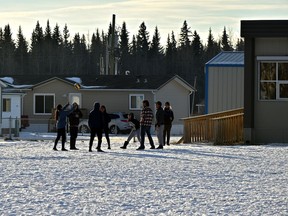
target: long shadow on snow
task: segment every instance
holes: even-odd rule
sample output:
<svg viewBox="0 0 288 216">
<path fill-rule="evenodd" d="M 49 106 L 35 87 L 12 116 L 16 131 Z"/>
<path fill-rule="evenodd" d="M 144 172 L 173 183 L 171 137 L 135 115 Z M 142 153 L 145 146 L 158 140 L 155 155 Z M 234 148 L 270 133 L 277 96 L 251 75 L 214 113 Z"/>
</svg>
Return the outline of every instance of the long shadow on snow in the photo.
<svg viewBox="0 0 288 216">
<path fill-rule="evenodd" d="M 122 152 L 124 153 L 114 152 L 110 152 L 107 154 L 114 155 L 122 156 L 126 157 L 141 158 L 152 158 L 169 159 L 176 159 L 186 161 L 194 161 L 198 159 L 190 159 L 177 157 L 171 156 L 169 156 L 170 150 L 147 150 L 144 151 L 139 151 L 139 153 L 135 154 L 137 153 Z M 160 153 L 161 155 L 158 154 Z"/>
</svg>

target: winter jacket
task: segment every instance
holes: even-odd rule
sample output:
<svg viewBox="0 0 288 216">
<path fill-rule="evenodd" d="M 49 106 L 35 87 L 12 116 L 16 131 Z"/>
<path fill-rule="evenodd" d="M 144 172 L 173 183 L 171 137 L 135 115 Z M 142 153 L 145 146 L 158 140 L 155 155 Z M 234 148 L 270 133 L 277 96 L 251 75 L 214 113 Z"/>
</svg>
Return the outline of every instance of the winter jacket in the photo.
<svg viewBox="0 0 288 216">
<path fill-rule="evenodd" d="M 167 125 L 172 125 L 172 121 L 174 120 L 174 115 L 173 111 L 169 108 L 164 108 L 164 124 Z"/>
<path fill-rule="evenodd" d="M 75 110 L 71 113 L 70 113 L 68 117 L 69 117 L 69 121 L 70 127 L 78 127 L 80 121 L 80 117 L 81 119 L 83 115 L 80 109 L 78 108 Z"/>
<path fill-rule="evenodd" d="M 140 123 L 137 119 L 133 118 L 129 120 L 129 124 L 131 125 L 134 130 L 138 130 L 140 127 Z"/>
<path fill-rule="evenodd" d="M 88 124 L 90 128 L 104 129 L 103 128 L 103 117 L 102 112 L 98 109 L 100 108 L 100 104 L 97 102 L 95 102 L 94 105 L 94 109 L 90 111 L 89 115 Z"/>
<path fill-rule="evenodd" d="M 58 110 L 57 119 L 58 117 L 56 125 L 57 129 L 61 129 L 66 127 L 66 119 L 69 114 L 73 112 L 74 108 L 69 109 L 71 110 L 66 110 L 66 109 L 69 105 L 70 104 L 66 104 L 61 110 Z"/>
<path fill-rule="evenodd" d="M 105 129 L 109 129 L 109 123 L 111 120 L 111 119 L 108 113 L 105 111 L 106 112 L 102 112 L 103 120 L 103 128 Z"/>
<path fill-rule="evenodd" d="M 141 112 L 141 116 L 140 125 L 143 126 L 150 126 L 152 125 L 152 121 L 154 116 L 152 111 L 150 107 L 144 107 Z"/>
<path fill-rule="evenodd" d="M 156 121 L 155 126 L 158 126 L 159 128 L 159 126 L 164 124 L 164 111 L 162 107 L 159 107 L 156 112 Z"/>
</svg>

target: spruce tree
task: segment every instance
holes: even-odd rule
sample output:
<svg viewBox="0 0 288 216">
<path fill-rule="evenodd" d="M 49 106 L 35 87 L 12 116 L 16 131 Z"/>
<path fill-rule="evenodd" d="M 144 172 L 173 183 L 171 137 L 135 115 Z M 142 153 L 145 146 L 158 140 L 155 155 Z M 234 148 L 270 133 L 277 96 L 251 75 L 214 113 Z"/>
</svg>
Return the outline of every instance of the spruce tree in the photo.
<svg viewBox="0 0 288 216">
<path fill-rule="evenodd" d="M 129 60 L 130 56 L 129 49 L 130 51 L 129 40 L 129 34 L 126 27 L 126 23 L 124 22 L 123 22 L 120 34 L 119 52 L 120 56 L 120 74 L 125 74 L 126 71 L 130 71 L 131 69 L 130 62 Z"/>
<path fill-rule="evenodd" d="M 53 57 L 53 55 L 54 49 L 52 39 L 52 34 L 50 24 L 48 19 L 44 34 L 43 51 L 43 55 L 44 71 L 43 71 L 40 73 L 47 74 L 52 74 L 53 72 L 53 64 L 55 64 Z"/>
<path fill-rule="evenodd" d="M 72 44 L 70 40 L 69 41 L 70 35 L 69 30 L 67 25 L 66 23 L 63 29 L 62 49 L 62 52 L 60 60 L 60 69 L 61 73 L 66 74 L 70 74 L 74 69 L 74 62 L 70 59 L 72 59 Z"/>
<path fill-rule="evenodd" d="M 148 67 L 148 59 L 149 43 L 150 45 L 149 38 L 149 34 L 147 30 L 146 26 L 144 22 L 142 22 L 139 28 L 136 41 L 136 48 L 137 54 L 136 52 L 137 58 L 137 63 L 136 61 L 137 67 L 137 74 L 140 75 L 149 74 Z"/>
<path fill-rule="evenodd" d="M 104 61 L 103 57 L 102 48 L 103 44 L 102 44 L 98 28 L 96 31 L 96 35 L 95 33 L 93 33 L 91 41 L 90 52 L 90 60 L 89 73 L 94 75 L 98 75 L 100 74 L 100 70 L 104 70 L 103 59 Z"/>
<path fill-rule="evenodd" d="M 31 70 L 33 74 L 41 74 L 44 68 L 43 67 L 44 64 L 43 53 L 44 52 L 43 47 L 44 36 L 42 27 L 40 26 L 39 21 L 37 21 L 36 26 L 32 33 L 31 43 L 30 54 L 31 52 L 31 57 L 30 72 Z"/>
<path fill-rule="evenodd" d="M 161 69 L 164 67 L 162 67 L 163 55 L 163 48 L 160 43 L 160 35 L 157 26 L 156 26 L 149 51 L 149 55 L 150 69 L 149 71 L 153 74 L 157 75 L 162 73 Z"/>
<path fill-rule="evenodd" d="M 23 35 L 22 29 L 20 25 L 19 27 L 17 37 L 17 41 L 15 53 L 15 59 L 17 67 L 16 69 L 16 73 L 22 75 L 28 73 L 28 67 L 29 69 L 28 63 L 29 65 L 28 56 L 28 43 Z"/>
<path fill-rule="evenodd" d="M 52 68 L 53 74 L 63 74 L 63 72 L 61 69 L 61 60 L 63 53 L 63 45 L 62 36 L 60 30 L 60 29 L 57 23 L 56 24 L 53 30 L 52 37 L 52 50 L 53 50 L 51 54 L 52 54 L 53 70 Z"/>
<path fill-rule="evenodd" d="M 239 51 L 244 51 L 245 44 L 243 39 L 241 37 L 240 39 L 238 38 L 236 46 L 236 50 Z"/>
<path fill-rule="evenodd" d="M 226 31 L 226 27 L 224 27 L 224 28 L 221 40 L 221 47 L 223 51 L 232 51 L 233 49 L 232 45 L 231 44 L 231 40 L 230 42 L 229 36 Z"/>
</svg>

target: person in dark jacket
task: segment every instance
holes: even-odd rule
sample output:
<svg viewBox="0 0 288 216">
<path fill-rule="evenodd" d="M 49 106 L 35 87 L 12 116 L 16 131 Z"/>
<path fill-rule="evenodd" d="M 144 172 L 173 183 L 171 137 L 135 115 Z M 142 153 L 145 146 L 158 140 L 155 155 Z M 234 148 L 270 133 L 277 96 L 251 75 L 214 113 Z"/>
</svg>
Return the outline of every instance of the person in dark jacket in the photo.
<svg viewBox="0 0 288 216">
<path fill-rule="evenodd" d="M 103 152 L 103 150 L 101 150 L 102 137 L 103 125 L 103 115 L 101 111 L 100 110 L 100 103 L 95 101 L 93 110 L 90 111 L 89 115 L 88 124 L 90 128 L 90 135 L 89 148 L 89 152 L 92 152 L 92 147 L 95 136 L 96 134 L 98 139 L 97 151 L 99 152 Z"/>
<path fill-rule="evenodd" d="M 57 144 L 61 137 L 62 137 L 62 151 L 67 151 L 67 149 L 65 149 L 66 135 L 66 119 L 69 114 L 73 112 L 74 108 L 72 105 L 70 109 L 67 109 L 69 105 L 69 103 L 64 106 L 63 108 L 61 104 L 59 104 L 57 105 L 56 114 L 56 120 L 57 120 L 56 124 L 57 132 L 57 136 L 55 140 L 53 150 L 57 151 Z"/>
<path fill-rule="evenodd" d="M 145 132 L 147 135 L 148 139 L 150 143 L 151 148 L 149 149 L 155 149 L 154 141 L 153 140 L 151 134 L 151 127 L 154 115 L 153 116 L 153 112 L 149 106 L 149 101 L 147 100 L 143 100 L 143 108 L 141 111 L 140 128 L 141 138 L 140 147 L 136 149 L 139 150 L 144 150 L 145 148 L 144 141 L 145 143 Z"/>
<path fill-rule="evenodd" d="M 162 107 L 162 103 L 159 101 L 157 101 L 156 104 L 156 118 L 155 129 L 159 144 L 160 145 L 156 148 L 159 149 L 163 149 L 163 137 L 164 121 L 164 111 Z"/>
<path fill-rule="evenodd" d="M 70 150 L 78 150 L 78 148 L 76 148 L 76 141 L 78 133 L 78 127 L 80 119 L 83 115 L 80 109 L 79 108 L 78 104 L 76 102 L 72 104 L 75 108 L 73 112 L 69 114 L 69 118 L 70 132 Z"/>
<path fill-rule="evenodd" d="M 170 134 L 172 126 L 172 123 L 174 119 L 174 114 L 171 107 L 169 102 L 165 102 L 164 113 L 164 127 L 163 136 L 164 144 L 165 146 L 166 138 L 166 134 L 167 136 L 167 145 L 170 145 Z"/>
<path fill-rule="evenodd" d="M 106 139 L 108 145 L 108 149 L 111 149 L 110 142 L 109 134 L 110 130 L 109 127 L 109 123 L 111 120 L 111 119 L 106 110 L 106 107 L 103 105 L 101 105 L 100 110 L 102 112 L 103 116 L 103 128 Z"/>
<path fill-rule="evenodd" d="M 135 118 L 134 117 L 134 113 L 130 113 L 129 115 L 128 113 L 128 120 L 130 127 L 131 125 L 131 130 L 129 135 L 127 139 L 124 143 L 124 145 L 119 148 L 126 149 L 128 144 L 129 144 L 130 140 L 136 136 L 137 136 L 139 143 L 140 141 L 140 122 Z"/>
</svg>

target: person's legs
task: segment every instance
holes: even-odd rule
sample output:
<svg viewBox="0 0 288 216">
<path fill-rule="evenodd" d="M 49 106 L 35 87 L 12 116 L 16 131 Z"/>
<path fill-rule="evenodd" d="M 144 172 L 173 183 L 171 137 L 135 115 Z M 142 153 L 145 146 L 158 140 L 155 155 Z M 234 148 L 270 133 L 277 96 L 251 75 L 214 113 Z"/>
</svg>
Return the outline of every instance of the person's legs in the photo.
<svg viewBox="0 0 288 216">
<path fill-rule="evenodd" d="M 170 136 L 172 125 L 169 125 L 167 128 L 167 145 L 170 145 Z"/>
<path fill-rule="evenodd" d="M 128 144 L 130 142 L 133 137 L 134 139 L 135 134 L 135 130 L 132 129 L 127 139 Z"/>
<path fill-rule="evenodd" d="M 56 149 L 57 145 L 57 144 L 61 137 L 61 129 L 57 129 L 57 136 L 55 140 L 53 150 L 57 150 L 57 147 Z"/>
<path fill-rule="evenodd" d="M 154 142 L 151 135 L 151 127 L 150 126 L 146 126 L 145 129 L 147 136 L 152 150 L 153 149 L 155 148 Z M 141 139 L 142 141 L 142 138 Z"/>
<path fill-rule="evenodd" d="M 78 130 L 78 128 L 76 127 L 70 127 L 70 149 L 76 149 L 76 141 Z"/>
<path fill-rule="evenodd" d="M 97 151 L 103 151 L 101 150 L 102 138 L 102 130 L 100 129 L 96 129 L 96 132 L 98 140 Z"/>
<path fill-rule="evenodd" d="M 163 148 L 163 133 L 164 125 L 160 125 L 160 127 L 158 127 L 156 131 L 159 144 L 158 148 L 161 149 Z"/>
<path fill-rule="evenodd" d="M 145 135 L 146 131 L 145 130 L 145 126 L 142 126 L 141 124 L 140 128 L 140 132 L 141 136 L 140 147 L 136 150 L 141 150 L 145 149 L 145 144 L 144 146 L 145 139 Z"/>
<path fill-rule="evenodd" d="M 108 145 L 108 149 L 111 149 L 110 143 L 109 132 L 109 128 L 105 128 L 107 129 L 104 129 L 104 132 L 106 140 Z"/>
<path fill-rule="evenodd" d="M 163 134 L 163 146 L 165 146 L 166 141 L 167 129 L 167 125 L 164 125 Z"/>
<path fill-rule="evenodd" d="M 66 151 L 65 146 L 66 141 L 67 137 L 66 136 L 66 131 L 64 127 L 61 131 L 62 141 L 62 151 Z"/>
<path fill-rule="evenodd" d="M 96 132 L 95 128 L 91 128 L 90 130 L 90 134 L 89 149 L 90 153 L 92 151 L 92 147 Z"/>
<path fill-rule="evenodd" d="M 141 129 L 137 129 L 135 132 L 138 140 L 141 144 L 140 130 Z M 134 134 L 134 136 L 135 136 L 135 135 Z"/>
</svg>

